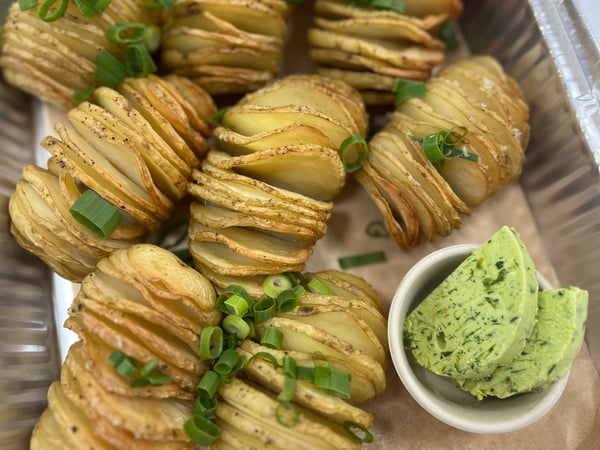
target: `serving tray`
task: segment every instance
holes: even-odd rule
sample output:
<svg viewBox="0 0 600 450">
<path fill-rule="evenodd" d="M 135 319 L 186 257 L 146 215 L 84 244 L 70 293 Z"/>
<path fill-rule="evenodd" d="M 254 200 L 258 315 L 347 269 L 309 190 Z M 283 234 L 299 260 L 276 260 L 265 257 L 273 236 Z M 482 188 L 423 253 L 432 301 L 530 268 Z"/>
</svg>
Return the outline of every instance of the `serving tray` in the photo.
<svg viewBox="0 0 600 450">
<path fill-rule="evenodd" d="M 562 401 L 541 421 L 521 431 L 499 436 L 474 435 L 455 430 L 430 417 L 409 397 L 392 370 L 388 368 L 388 392 L 365 405 L 376 417 L 374 449 L 429 448 L 522 448 L 528 444 L 547 449 L 591 448 L 599 442 L 600 366 L 600 286 L 596 262 L 600 239 L 600 184 L 599 175 L 600 123 L 598 104 L 600 77 L 591 61 L 600 61 L 598 48 L 573 1 L 467 0 L 459 26 L 464 39 L 461 52 L 492 53 L 522 85 L 532 110 L 531 140 L 521 181 L 507 186 L 464 220 L 464 226 L 446 238 L 438 238 L 408 252 L 401 251 L 389 237 L 370 237 L 365 230 L 371 222 L 381 220 L 379 211 L 359 185 L 351 179 L 336 201 L 326 236 L 317 243 L 306 270 L 337 269 L 339 257 L 371 251 L 385 251 L 387 262 L 349 270 L 366 279 L 380 291 L 387 306 L 402 275 L 421 257 L 439 247 L 459 243 L 482 243 L 502 225 L 515 226 L 528 246 L 539 271 L 555 285 L 575 284 L 590 291 L 590 304 L 587 343 L 575 363 Z M 0 245 L 0 375 L 0 449 L 27 449 L 30 430 L 45 406 L 47 385 L 58 376 L 60 363 L 74 336 L 61 327 L 77 287 L 49 272 L 42 263 L 19 248 L 10 237 L 7 200 L 24 164 L 34 162 L 43 165 L 48 155 L 37 145 L 63 115 L 53 108 L 0 85 Z M 313 68 L 306 55 L 305 32 L 311 18 L 311 1 L 304 2 L 295 12 L 290 23 L 283 73 L 310 73 Z M 0 2 L 0 9 L 3 13 L 9 2 Z"/>
</svg>

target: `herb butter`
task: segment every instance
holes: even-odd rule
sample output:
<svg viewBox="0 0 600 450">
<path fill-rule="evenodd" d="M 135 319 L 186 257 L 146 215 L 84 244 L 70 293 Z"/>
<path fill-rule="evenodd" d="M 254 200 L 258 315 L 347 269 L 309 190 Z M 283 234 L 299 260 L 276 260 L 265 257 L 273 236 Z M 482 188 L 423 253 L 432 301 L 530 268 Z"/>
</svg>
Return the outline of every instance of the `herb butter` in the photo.
<svg viewBox="0 0 600 450">
<path fill-rule="evenodd" d="M 457 385 L 480 399 L 489 396 L 504 398 L 520 393 L 544 389 L 557 380 L 565 375 L 582 346 L 587 315 L 588 292 L 575 287 L 571 287 L 539 292 L 537 322 L 523 352 L 509 364 L 498 368 L 489 376 L 479 379 L 459 381 Z"/>
<path fill-rule="evenodd" d="M 535 324 L 537 311 L 538 281 L 535 267 L 520 237 L 513 228 L 505 226 L 495 233 L 491 238 L 468 257 L 407 316 L 404 325 L 404 342 L 419 363 L 436 374 L 457 379 L 485 377 L 493 372 L 498 366 L 507 364 L 522 352 Z"/>
</svg>

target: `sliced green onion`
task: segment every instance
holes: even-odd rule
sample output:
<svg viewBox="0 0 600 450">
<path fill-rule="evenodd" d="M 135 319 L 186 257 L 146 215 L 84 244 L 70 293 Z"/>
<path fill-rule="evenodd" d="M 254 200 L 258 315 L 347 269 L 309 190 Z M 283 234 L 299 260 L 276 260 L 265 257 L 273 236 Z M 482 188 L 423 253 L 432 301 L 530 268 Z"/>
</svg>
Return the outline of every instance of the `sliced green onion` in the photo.
<svg viewBox="0 0 600 450">
<path fill-rule="evenodd" d="M 256 336 L 256 331 L 254 319 L 250 317 L 247 317 L 243 320 L 247 323 L 249 330 L 247 338 L 254 339 Z"/>
<path fill-rule="evenodd" d="M 211 419 L 216 417 L 215 411 L 218 405 L 217 397 L 209 397 L 202 395 L 198 395 L 194 401 L 192 408 L 192 415 L 199 415 Z"/>
<path fill-rule="evenodd" d="M 312 277 L 308 283 L 308 287 L 311 292 L 326 295 L 331 295 L 333 294 L 331 290 L 327 287 L 327 285 L 316 277 Z"/>
<path fill-rule="evenodd" d="M 223 350 L 223 331 L 220 327 L 214 326 L 208 326 L 202 330 L 200 338 L 200 357 L 204 360 L 210 360 L 218 358 Z"/>
<path fill-rule="evenodd" d="M 446 44 L 446 49 L 452 51 L 456 50 L 459 46 L 459 44 L 454 28 L 451 23 L 446 22 L 442 27 L 437 37 Z"/>
<path fill-rule="evenodd" d="M 213 370 L 217 373 L 221 375 L 233 375 L 242 367 L 244 363 L 244 359 L 236 350 L 232 349 L 226 349 L 222 354 L 214 365 Z"/>
<path fill-rule="evenodd" d="M 360 169 L 367 159 L 369 150 L 368 145 L 364 137 L 360 134 L 355 134 L 345 139 L 340 146 L 340 156 L 346 172 L 351 173 L 355 172 Z M 350 149 L 354 149 L 353 156 L 348 155 Z M 358 145 L 358 150 L 355 149 Z"/>
<path fill-rule="evenodd" d="M 141 23 L 115 23 L 107 28 L 105 32 L 106 36 L 110 41 L 118 43 L 127 43 L 127 44 L 143 42 L 147 26 Z"/>
<path fill-rule="evenodd" d="M 210 398 L 215 397 L 217 391 L 219 387 L 221 382 L 221 378 L 219 374 L 212 370 L 207 370 L 204 374 L 196 386 L 196 390 L 199 396 L 204 396 Z"/>
<path fill-rule="evenodd" d="M 271 297 L 275 298 L 283 291 L 291 289 L 293 285 L 292 281 L 288 275 L 284 274 L 269 274 L 265 279 L 262 285 L 263 290 L 265 294 Z"/>
<path fill-rule="evenodd" d="M 274 349 L 281 349 L 282 344 L 283 340 L 283 334 L 278 328 L 267 326 L 263 328 L 263 333 L 261 339 L 261 345 Z"/>
<path fill-rule="evenodd" d="M 370 431 L 362 425 L 355 422 L 349 421 L 343 421 L 343 428 L 346 433 L 350 439 L 356 442 L 369 443 L 373 442 L 374 438 Z M 354 431 L 358 429 L 362 436 L 360 436 Z"/>
<path fill-rule="evenodd" d="M 234 349 L 238 347 L 240 343 L 240 339 L 236 334 L 230 333 L 226 333 L 224 337 L 224 349 Z"/>
<path fill-rule="evenodd" d="M 59 19 L 64 15 L 67 10 L 68 6 L 68 0 L 45 0 L 41 5 L 38 11 L 38 17 L 44 21 L 49 22 L 55 21 Z M 50 12 L 56 2 L 60 1 L 59 5 Z"/>
<path fill-rule="evenodd" d="M 297 367 L 296 362 L 293 358 L 288 355 L 285 355 L 282 360 L 282 371 L 283 373 L 286 377 L 295 379 L 297 376 Z"/>
<path fill-rule="evenodd" d="M 158 358 L 155 358 L 151 360 L 141 369 L 140 368 L 139 375 L 142 377 L 146 377 L 150 376 L 153 371 L 158 368 L 160 362 Z"/>
<path fill-rule="evenodd" d="M 160 47 L 161 39 L 161 28 L 155 25 L 151 25 L 146 27 L 146 31 L 144 35 L 143 42 L 148 51 L 152 53 L 156 51 Z"/>
<path fill-rule="evenodd" d="M 135 43 L 137 44 L 132 44 L 127 47 L 125 53 L 125 65 L 130 76 L 141 76 L 145 77 L 157 70 L 156 66 L 153 59 L 144 43 Z"/>
<path fill-rule="evenodd" d="M 93 85 L 83 91 L 74 93 L 72 97 L 72 100 L 77 104 L 81 103 L 89 98 L 95 91 L 97 87 L 96 85 Z"/>
<path fill-rule="evenodd" d="M 143 5 L 148 9 L 156 9 L 162 7 L 167 10 L 173 10 L 175 6 L 175 0 L 143 0 Z"/>
<path fill-rule="evenodd" d="M 398 105 L 404 101 L 411 98 L 419 97 L 423 97 L 426 93 L 427 88 L 425 83 L 417 81 L 411 80 L 407 80 L 398 78 L 394 82 L 392 90 L 396 95 L 395 101 L 395 105 Z"/>
<path fill-rule="evenodd" d="M 299 380 L 308 381 L 312 383 L 314 382 L 314 367 L 308 366 L 298 366 L 296 370 L 296 379 Z"/>
<path fill-rule="evenodd" d="M 100 13 L 104 11 L 111 2 L 111 0 L 73 0 L 78 7 L 84 18 L 91 18 Z"/>
<path fill-rule="evenodd" d="M 241 317 L 245 316 L 249 309 L 249 306 L 246 300 L 242 297 L 236 294 L 233 294 L 223 302 L 223 307 L 226 313 L 232 315 L 240 316 Z"/>
<path fill-rule="evenodd" d="M 137 367 L 133 358 L 130 357 L 118 350 L 114 350 L 109 357 L 110 362 L 112 363 L 118 373 L 123 376 L 127 378 L 132 378 L 137 371 Z"/>
<path fill-rule="evenodd" d="M 405 8 L 404 4 L 395 0 L 371 0 L 371 8 L 381 10 L 388 10 L 393 11 L 399 14 L 405 14 Z"/>
<path fill-rule="evenodd" d="M 423 138 L 419 138 L 414 136 L 409 136 L 414 140 L 421 143 L 422 149 L 425 155 L 436 169 L 440 170 L 443 166 L 444 161 L 453 158 L 461 158 L 475 162 L 478 161 L 478 156 L 467 151 L 465 147 L 458 149 L 455 147 L 465 139 L 468 133 L 468 129 L 463 126 L 455 126 L 446 131 L 440 131 L 436 133 L 431 133 Z M 457 138 L 452 138 L 452 134 L 456 132 L 457 128 L 460 131 Z"/>
<path fill-rule="evenodd" d="M 293 403 L 289 402 L 280 402 L 275 411 L 276 421 L 281 425 L 290 428 L 297 424 L 300 418 L 300 416 L 296 408 Z"/>
<path fill-rule="evenodd" d="M 235 336 L 240 339 L 244 339 L 249 336 L 250 331 L 250 327 L 246 321 L 242 317 L 235 315 L 227 315 L 222 322 L 222 327 L 226 332 Z"/>
<path fill-rule="evenodd" d="M 331 367 L 318 366 L 314 368 L 314 386 L 331 394 L 346 399 L 350 398 L 351 394 L 351 378 L 350 374 Z"/>
<path fill-rule="evenodd" d="M 171 382 L 170 376 L 161 373 L 159 369 L 160 361 L 155 358 L 146 363 L 142 369 L 138 369 L 136 362 L 132 357 L 126 355 L 122 352 L 118 350 L 114 350 L 109 357 L 109 361 L 112 363 L 118 373 L 129 380 L 131 387 L 140 387 L 150 385 L 161 385 Z"/>
<path fill-rule="evenodd" d="M 37 0 L 19 0 L 18 3 L 21 11 L 25 11 L 32 8 L 36 6 L 38 2 Z"/>
<path fill-rule="evenodd" d="M 282 292 L 278 295 L 276 300 L 279 311 L 284 313 L 292 311 L 296 307 L 298 295 L 295 289 L 289 289 Z"/>
<path fill-rule="evenodd" d="M 172 253 L 176 256 L 182 261 L 190 265 L 193 261 L 193 257 L 191 254 L 190 250 L 187 248 L 181 248 L 183 249 L 171 250 Z"/>
<path fill-rule="evenodd" d="M 206 417 L 199 415 L 195 415 L 186 421 L 183 427 L 186 433 L 192 441 L 200 445 L 206 446 L 210 445 L 220 437 L 222 432 L 220 428 Z"/>
<path fill-rule="evenodd" d="M 271 297 L 265 297 L 260 300 L 254 304 L 253 308 L 253 312 L 255 320 L 260 323 L 265 321 L 271 318 L 275 315 L 276 309 L 276 300 Z"/>
<path fill-rule="evenodd" d="M 338 258 L 338 262 L 341 268 L 345 269 L 367 265 L 379 263 L 386 261 L 386 257 L 384 251 L 375 251 L 373 252 L 343 257 Z"/>
<path fill-rule="evenodd" d="M 217 309 L 219 309 L 227 314 L 227 310 L 224 304 L 227 299 L 232 296 L 235 295 L 242 298 L 247 302 L 248 306 L 248 311 L 252 311 L 254 306 L 254 302 L 246 290 L 242 286 L 236 285 L 229 285 L 221 292 L 217 298 L 216 305 Z"/>
<path fill-rule="evenodd" d="M 128 76 L 128 71 L 126 66 L 115 56 L 107 50 L 103 49 L 96 55 L 95 60 L 96 67 L 95 74 L 96 80 L 102 85 L 114 88 Z"/>
<path fill-rule="evenodd" d="M 88 189 L 74 202 L 70 209 L 71 215 L 80 223 L 91 231 L 105 239 L 109 237 L 122 222 L 122 216 L 119 210 L 101 197 L 94 190 Z"/>
<path fill-rule="evenodd" d="M 211 115 L 208 118 L 209 123 L 216 127 L 221 125 L 221 122 L 223 117 L 230 107 L 226 106 L 221 108 Z"/>
<path fill-rule="evenodd" d="M 375 220 L 370 222 L 367 226 L 366 230 L 366 234 L 371 237 L 377 238 L 382 237 L 388 237 L 389 235 L 382 221 L 378 220 Z"/>
<path fill-rule="evenodd" d="M 295 393 L 297 383 L 295 379 L 286 377 L 284 383 L 284 389 L 279 393 L 277 397 L 278 401 L 285 403 L 289 402 L 292 400 Z"/>
<path fill-rule="evenodd" d="M 250 358 L 249 362 L 253 361 L 255 359 L 263 359 L 271 363 L 274 369 L 277 369 L 279 366 L 277 359 L 270 353 L 266 352 L 257 352 Z"/>
</svg>

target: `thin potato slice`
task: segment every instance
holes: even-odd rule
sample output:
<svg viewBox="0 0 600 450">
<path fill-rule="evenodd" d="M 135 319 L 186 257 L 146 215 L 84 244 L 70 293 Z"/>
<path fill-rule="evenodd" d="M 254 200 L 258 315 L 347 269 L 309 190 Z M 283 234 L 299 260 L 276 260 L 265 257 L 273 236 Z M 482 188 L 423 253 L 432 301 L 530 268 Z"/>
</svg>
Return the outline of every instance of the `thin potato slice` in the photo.
<svg viewBox="0 0 600 450">
<path fill-rule="evenodd" d="M 305 263 L 289 264 L 281 264 L 275 265 L 271 262 L 266 262 L 245 256 L 235 252 L 225 245 L 214 242 L 204 242 L 191 240 L 189 245 L 189 249 L 195 263 L 200 266 L 205 266 L 218 274 L 238 276 L 250 276 L 285 272 L 292 271 L 303 271 Z"/>
<path fill-rule="evenodd" d="M 291 145 L 296 145 L 311 144 L 321 146 L 327 146 L 332 145 L 330 141 L 321 131 L 316 128 L 302 124 L 290 124 L 283 127 L 254 134 L 250 136 L 246 136 L 231 129 L 220 126 L 214 129 L 214 137 L 217 143 L 217 147 L 221 150 L 231 155 L 236 156 L 267 150 L 271 148 L 285 147 Z"/>
<path fill-rule="evenodd" d="M 276 265 L 292 265 L 305 264 L 312 252 L 311 247 L 300 241 L 285 240 L 278 236 L 253 230 L 249 228 L 235 227 L 213 230 L 204 226 L 197 222 L 191 220 L 189 230 L 189 239 L 195 242 L 212 242 L 224 244 L 233 251 L 248 258 L 263 262 L 271 262 Z"/>
<path fill-rule="evenodd" d="M 339 121 L 306 105 L 294 105 L 274 107 L 266 106 L 246 105 L 236 106 L 227 109 L 222 119 L 221 125 L 234 130 L 244 135 L 249 136 L 268 130 L 278 129 L 283 126 L 299 123 L 315 127 L 326 135 L 331 140 L 331 148 L 337 149 L 346 138 L 354 134 L 355 130 Z"/>
<path fill-rule="evenodd" d="M 313 230 L 301 226 L 250 215 L 220 207 L 202 204 L 198 202 L 193 202 L 190 206 L 191 215 L 194 221 L 214 230 L 233 227 L 247 227 L 260 230 L 268 234 L 272 234 L 286 240 L 303 242 L 307 246 L 313 245 L 320 236 L 320 235 Z"/>
<path fill-rule="evenodd" d="M 443 42 L 437 39 L 424 29 L 411 20 L 409 16 L 397 15 L 397 17 L 372 17 L 352 18 L 340 20 L 330 20 L 319 17 L 315 17 L 314 24 L 319 28 L 349 36 L 357 37 L 367 39 L 376 39 L 403 40 L 423 45 L 429 48 L 443 50 L 445 46 Z"/>
<path fill-rule="evenodd" d="M 327 147 L 306 144 L 300 145 L 276 148 L 221 160 L 217 162 L 211 161 L 218 167 L 225 169 L 233 169 L 237 172 L 279 188 L 292 191 L 311 198 L 322 201 L 330 201 L 340 192 L 345 183 L 346 172 L 337 151 Z"/>
<path fill-rule="evenodd" d="M 443 51 L 397 42 L 390 42 L 382 40 L 377 40 L 366 41 L 361 39 L 343 35 L 328 31 L 315 28 L 311 28 L 308 35 L 310 44 L 315 47 L 326 48 L 334 48 L 384 61 L 399 68 L 428 70 L 442 63 L 444 59 L 444 55 Z"/>
<path fill-rule="evenodd" d="M 362 170 L 355 174 L 357 180 L 369 195 L 381 213 L 383 217 L 385 229 L 401 248 L 406 249 L 413 248 L 419 244 L 418 223 L 414 210 L 411 205 L 401 196 L 397 197 L 402 207 L 397 209 L 399 213 L 399 217 L 397 218 L 391 204 L 388 201 L 371 178 Z"/>
</svg>

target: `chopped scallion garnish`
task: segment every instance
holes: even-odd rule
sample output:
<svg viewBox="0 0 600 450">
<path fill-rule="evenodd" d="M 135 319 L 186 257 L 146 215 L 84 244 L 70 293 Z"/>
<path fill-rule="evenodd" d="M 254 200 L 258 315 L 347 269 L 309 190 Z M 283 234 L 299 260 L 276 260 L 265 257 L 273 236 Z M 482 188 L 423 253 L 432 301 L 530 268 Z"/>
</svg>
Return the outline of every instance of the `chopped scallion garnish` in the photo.
<svg viewBox="0 0 600 450">
<path fill-rule="evenodd" d="M 419 97 L 423 97 L 426 93 L 427 87 L 426 83 L 412 80 L 401 79 L 399 78 L 394 81 L 392 90 L 396 95 L 395 101 L 395 105 L 398 105 L 404 101 L 411 98 Z"/>
<path fill-rule="evenodd" d="M 209 419 L 214 419 L 216 416 L 215 412 L 218 405 L 217 397 L 209 397 L 198 395 L 195 400 L 192 409 L 192 415 L 200 415 L 205 417 Z"/>
<path fill-rule="evenodd" d="M 221 355 L 214 365 L 213 370 L 217 373 L 224 376 L 229 376 L 234 375 L 244 365 L 245 361 L 243 357 L 234 349 L 226 349 Z"/>
<path fill-rule="evenodd" d="M 297 367 L 296 362 L 293 358 L 288 355 L 285 355 L 282 360 L 282 371 L 285 376 L 291 378 L 295 379 L 297 376 Z"/>
<path fill-rule="evenodd" d="M 249 362 L 254 360 L 255 359 L 263 359 L 271 363 L 274 369 L 277 369 L 279 366 L 277 359 L 270 353 L 266 352 L 256 352 L 251 358 Z"/>
<path fill-rule="evenodd" d="M 298 293 L 297 288 L 299 288 L 303 291 L 303 287 L 299 286 L 294 289 L 289 289 L 282 292 L 276 298 L 278 310 L 284 313 L 292 311 L 296 307 L 297 303 Z"/>
<path fill-rule="evenodd" d="M 57 20 L 64 16 L 67 10 L 69 1 L 68 0 L 46 0 L 42 2 L 38 11 L 38 17 L 43 20 L 48 22 Z M 110 4 L 111 0 L 74 0 L 83 17 L 87 19 L 91 18 L 100 13 Z M 38 2 L 37 0 L 19 0 L 18 4 L 21 10 L 24 11 L 37 6 Z M 61 2 L 57 5 L 59 6 L 54 7 L 57 1 Z"/>
<path fill-rule="evenodd" d="M 141 387 L 149 385 L 157 386 L 171 382 L 170 376 L 163 374 L 160 370 L 160 361 L 156 358 L 151 360 L 139 369 L 134 359 L 119 350 L 114 350 L 109 357 L 109 361 L 112 363 L 118 373 L 129 380 L 131 387 Z"/>
<path fill-rule="evenodd" d="M 199 396 L 203 396 L 209 398 L 215 397 L 217 391 L 219 387 L 221 382 L 221 378 L 219 374 L 212 370 L 207 370 L 204 374 L 196 386 L 196 390 Z"/>
<path fill-rule="evenodd" d="M 105 10 L 111 2 L 111 0 L 73 0 L 78 7 L 84 18 L 91 18 Z"/>
<path fill-rule="evenodd" d="M 211 360 L 219 357 L 223 349 L 223 331 L 220 327 L 214 326 L 208 326 L 202 330 L 200 338 L 200 355 L 202 360 Z"/>
<path fill-rule="evenodd" d="M 265 279 L 262 285 L 263 290 L 268 297 L 276 298 L 281 293 L 293 287 L 293 283 L 291 277 L 285 274 L 269 274 Z"/>
<path fill-rule="evenodd" d="M 421 143 L 422 149 L 425 155 L 437 170 L 441 170 L 443 166 L 444 161 L 455 158 L 460 158 L 475 162 L 478 162 L 478 155 L 468 152 L 464 145 L 461 149 L 455 147 L 467 137 L 468 129 L 464 126 L 455 126 L 446 131 L 440 131 L 436 133 L 431 133 L 423 138 L 419 138 L 414 136 L 409 136 L 414 140 Z M 458 137 L 454 138 L 451 136 L 455 133 L 458 133 Z"/>
<path fill-rule="evenodd" d="M 254 304 L 253 309 L 254 316 L 256 321 L 260 323 L 265 321 L 271 318 L 275 315 L 276 309 L 276 302 L 274 298 L 270 297 L 265 297 L 260 300 Z"/>
<path fill-rule="evenodd" d="M 209 123 L 215 127 L 220 126 L 222 118 L 230 107 L 226 106 L 221 108 L 214 113 L 209 116 L 208 119 Z"/>
<path fill-rule="evenodd" d="M 284 389 L 279 393 L 277 397 L 278 401 L 285 403 L 291 402 L 295 393 L 297 383 L 295 379 L 286 377 L 284 381 Z"/>
<path fill-rule="evenodd" d="M 295 406 L 290 402 L 280 402 L 275 411 L 276 421 L 281 425 L 289 428 L 297 424 L 300 418 L 299 414 Z"/>
<path fill-rule="evenodd" d="M 340 156 L 346 172 L 351 173 L 355 172 L 360 169 L 367 159 L 369 150 L 368 145 L 364 137 L 360 134 L 355 134 L 345 139 L 340 146 Z"/>
<path fill-rule="evenodd" d="M 156 9 L 162 7 L 167 10 L 173 10 L 175 7 L 175 0 L 143 0 L 143 5 L 148 9 Z"/>
<path fill-rule="evenodd" d="M 314 369 L 314 386 L 331 394 L 346 399 L 350 398 L 351 394 L 351 379 L 350 374 L 336 369 L 332 367 L 316 366 Z"/>
<path fill-rule="evenodd" d="M 41 5 L 38 11 L 38 17 L 44 21 L 49 22 L 55 21 L 62 17 L 65 13 L 68 7 L 68 0 L 45 0 Z M 54 5 L 58 1 L 60 1 L 59 5 L 55 8 Z"/>
<path fill-rule="evenodd" d="M 345 269 L 379 263 L 386 261 L 386 257 L 384 251 L 375 251 L 373 252 L 343 257 L 338 258 L 338 262 L 341 268 Z"/>
<path fill-rule="evenodd" d="M 388 237 L 389 235 L 382 221 L 378 220 L 375 220 L 368 223 L 366 230 L 366 234 L 371 237 L 377 238 L 382 237 Z"/>
<path fill-rule="evenodd" d="M 438 35 L 438 38 L 445 43 L 447 50 L 452 51 L 456 50 L 459 46 L 459 44 L 454 28 L 451 23 L 446 22 L 442 27 Z"/>
<path fill-rule="evenodd" d="M 122 62 L 108 50 L 103 49 L 96 55 L 95 60 L 96 67 L 95 72 L 96 80 L 102 85 L 114 88 L 129 75 L 126 65 Z"/>
<path fill-rule="evenodd" d="M 350 439 L 356 442 L 371 443 L 373 442 L 374 438 L 370 431 L 363 426 L 357 423 L 350 421 L 344 421 L 343 428 L 346 433 Z M 355 430 L 357 430 L 361 433 L 360 437 Z"/>
<path fill-rule="evenodd" d="M 278 328 L 267 326 L 263 328 L 263 333 L 261 339 L 261 345 L 269 348 L 276 349 L 281 349 L 282 344 L 283 340 L 283 334 Z"/>
<path fill-rule="evenodd" d="M 250 327 L 246 321 L 241 317 L 237 315 L 226 315 L 222 322 L 222 326 L 225 331 L 230 334 L 235 335 L 239 339 L 244 339 L 249 336 L 250 331 Z"/>
<path fill-rule="evenodd" d="M 122 222 L 122 215 L 118 209 L 98 195 L 95 191 L 88 189 L 74 202 L 70 209 L 72 216 L 80 223 L 91 231 L 105 239 L 109 237 Z"/>
<path fill-rule="evenodd" d="M 332 295 L 332 291 L 327 287 L 327 285 L 316 277 L 312 277 L 309 282 L 308 280 L 307 286 L 311 292 L 326 295 Z"/>
<path fill-rule="evenodd" d="M 183 427 L 186 433 L 192 441 L 200 445 L 207 446 L 211 444 L 220 437 L 222 432 L 220 428 L 210 420 L 208 418 L 201 415 L 194 415 L 186 421 Z"/>
</svg>

